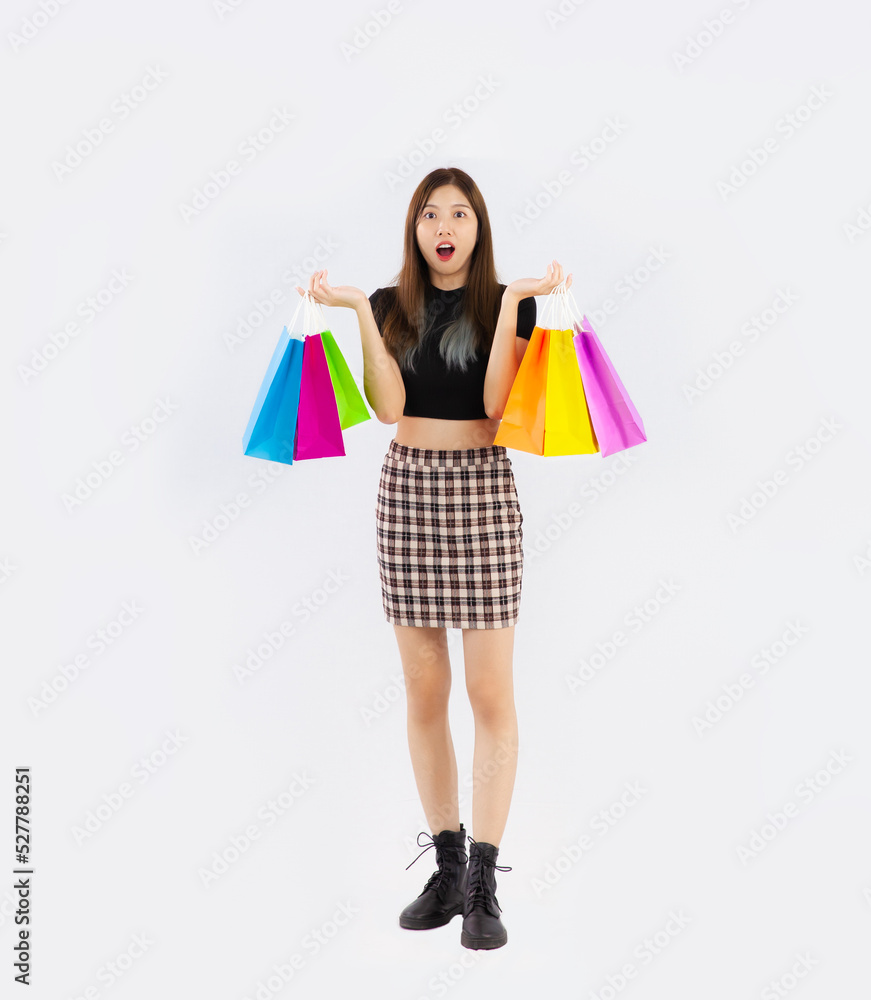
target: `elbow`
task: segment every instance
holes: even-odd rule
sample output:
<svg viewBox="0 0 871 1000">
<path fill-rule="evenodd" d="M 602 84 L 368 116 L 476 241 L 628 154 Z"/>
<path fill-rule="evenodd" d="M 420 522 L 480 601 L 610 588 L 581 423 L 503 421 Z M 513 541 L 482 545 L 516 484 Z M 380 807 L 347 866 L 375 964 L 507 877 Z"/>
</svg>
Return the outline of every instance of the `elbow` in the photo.
<svg viewBox="0 0 871 1000">
<path fill-rule="evenodd" d="M 384 408 L 378 417 L 381 422 L 387 424 L 397 424 L 404 415 L 406 404 L 406 396 L 404 390 L 400 397 L 394 399 L 392 408 Z"/>
<path fill-rule="evenodd" d="M 382 399 L 374 400 L 367 387 L 366 394 L 366 398 L 378 421 L 384 424 L 397 424 L 403 413 L 405 405 L 405 400 L 400 401 L 395 400 L 390 403 L 386 403 Z"/>
<path fill-rule="evenodd" d="M 485 411 L 489 419 L 494 419 L 501 420 L 504 412 L 504 406 L 498 407 L 491 405 L 490 406 L 485 399 L 484 404 Z"/>
<path fill-rule="evenodd" d="M 381 423 L 389 425 L 397 424 L 402 415 L 401 413 L 398 414 L 391 411 L 384 411 L 375 414 L 377 418 Z"/>
</svg>

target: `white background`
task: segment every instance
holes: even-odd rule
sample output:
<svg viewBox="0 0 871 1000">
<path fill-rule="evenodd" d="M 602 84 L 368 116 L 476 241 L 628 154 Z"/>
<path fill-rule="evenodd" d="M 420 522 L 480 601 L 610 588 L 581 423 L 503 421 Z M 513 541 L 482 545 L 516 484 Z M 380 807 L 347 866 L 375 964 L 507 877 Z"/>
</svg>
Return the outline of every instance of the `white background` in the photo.
<svg viewBox="0 0 871 1000">
<path fill-rule="evenodd" d="M 36 998 L 327 997 L 688 997 L 858 996 L 867 989 L 871 896 L 868 697 L 869 493 L 869 88 L 869 10 L 858 2 L 584 3 L 503 5 L 405 2 L 380 26 L 367 5 L 75 0 L 62 5 L 12 0 L 2 13 L 2 385 L 3 467 L 0 608 L 3 635 L 1 972 L 12 996 L 14 767 L 32 768 L 32 993 Z M 619 457 L 511 454 L 524 513 L 526 569 L 514 664 L 522 753 L 496 881 L 509 945 L 489 954 L 460 947 L 460 921 L 422 934 L 401 930 L 396 919 L 436 865 L 432 851 L 406 872 L 425 824 L 408 756 L 400 663 L 392 627 L 382 618 L 373 515 L 379 470 L 394 428 L 372 419 L 345 432 L 347 456 L 283 466 L 243 456 L 241 437 L 278 336 L 299 301 L 293 287 L 317 267 L 369 294 L 398 271 L 407 201 L 428 170 L 450 164 L 465 168 L 481 187 L 492 221 L 500 281 L 540 275 L 556 256 L 644 419 L 649 440 Z M 452 719 L 468 828 L 473 722 L 462 680 L 461 633 L 451 630 Z M 327 317 L 360 385 L 363 357 L 353 312 L 335 308 Z M 235 157 L 243 169 L 187 220 L 181 208 Z M 253 650 L 289 621 L 294 633 L 243 682 L 237 674 Z M 251 161 L 238 153 L 247 136 L 269 126 L 277 108 L 293 117 Z M 79 311 L 118 271 L 131 276 L 90 321 Z M 292 804 L 270 826 L 261 810 L 294 785 Z M 90 495 L 68 508 L 63 498 L 92 473 Z M 232 847 L 253 823 L 261 835 L 234 857 Z M 86 134 L 107 117 L 113 128 L 89 149 Z M 126 93 L 144 97 L 126 117 L 113 110 Z M 628 782 L 645 790 L 630 808 L 620 803 Z M 423 156 L 419 145 L 439 127 L 445 138 Z M 269 976 L 300 955 L 290 982 Z M 267 317 L 257 310 L 275 292 L 285 300 Z M 635 631 L 627 622 L 645 602 L 647 621 Z M 99 653 L 92 637 L 104 628 L 114 637 Z M 205 884 L 220 854 L 235 860 Z M 252 313 L 251 335 L 227 342 Z M 748 323 L 773 319 L 753 341 Z M 87 154 L 63 168 L 76 143 Z M 162 400 L 168 419 L 148 422 Z M 776 645 L 792 625 L 799 640 Z"/>
</svg>

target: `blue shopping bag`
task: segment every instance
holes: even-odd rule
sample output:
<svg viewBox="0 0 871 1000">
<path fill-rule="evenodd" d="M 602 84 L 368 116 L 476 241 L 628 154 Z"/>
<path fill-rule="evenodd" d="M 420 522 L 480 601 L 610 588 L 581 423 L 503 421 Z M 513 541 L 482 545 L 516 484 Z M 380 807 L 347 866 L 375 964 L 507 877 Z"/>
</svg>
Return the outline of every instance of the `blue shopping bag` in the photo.
<svg viewBox="0 0 871 1000">
<path fill-rule="evenodd" d="M 262 383 L 243 438 L 244 455 L 292 465 L 297 427 L 304 346 L 304 341 L 292 336 L 285 325 Z"/>
</svg>

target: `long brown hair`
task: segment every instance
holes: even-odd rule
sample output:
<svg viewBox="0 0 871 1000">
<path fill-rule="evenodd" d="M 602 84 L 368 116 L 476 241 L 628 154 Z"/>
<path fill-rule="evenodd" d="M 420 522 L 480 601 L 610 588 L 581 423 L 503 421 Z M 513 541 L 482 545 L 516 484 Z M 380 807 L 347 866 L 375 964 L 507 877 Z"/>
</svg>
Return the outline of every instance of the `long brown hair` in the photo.
<svg viewBox="0 0 871 1000">
<path fill-rule="evenodd" d="M 423 178 L 412 195 L 405 222 L 404 249 L 400 271 L 392 278 L 393 295 L 385 299 L 384 313 L 380 324 L 386 346 L 403 368 L 413 368 L 422 338 L 445 306 L 429 292 L 431 285 L 427 263 L 418 245 L 416 232 L 423 206 L 429 202 L 431 193 L 438 187 L 453 184 L 462 190 L 478 221 L 477 242 L 471 256 L 468 280 L 463 293 L 462 314 L 444 332 L 440 349 L 448 364 L 465 368 L 474 353 L 489 355 L 501 306 L 501 291 L 495 267 L 490 222 L 483 196 L 473 179 L 464 171 L 456 167 L 436 168 Z"/>
</svg>

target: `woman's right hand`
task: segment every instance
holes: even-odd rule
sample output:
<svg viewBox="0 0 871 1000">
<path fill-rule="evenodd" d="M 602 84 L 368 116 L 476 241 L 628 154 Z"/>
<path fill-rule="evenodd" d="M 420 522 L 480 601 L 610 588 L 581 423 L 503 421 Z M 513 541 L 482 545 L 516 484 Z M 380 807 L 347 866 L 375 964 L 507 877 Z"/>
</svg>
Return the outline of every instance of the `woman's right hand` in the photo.
<svg viewBox="0 0 871 1000">
<path fill-rule="evenodd" d="M 320 305 L 356 308 L 367 297 L 361 289 L 351 286 L 332 286 L 326 281 L 327 269 L 314 272 L 309 280 L 308 290 Z M 300 295 L 305 295 L 305 290 L 299 286 L 295 286 Z"/>
</svg>

